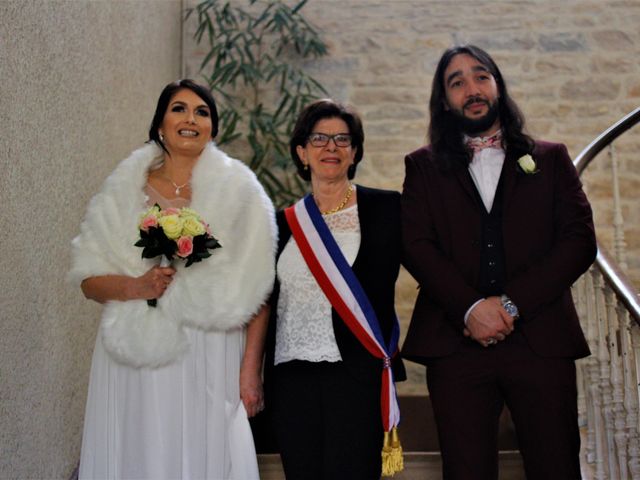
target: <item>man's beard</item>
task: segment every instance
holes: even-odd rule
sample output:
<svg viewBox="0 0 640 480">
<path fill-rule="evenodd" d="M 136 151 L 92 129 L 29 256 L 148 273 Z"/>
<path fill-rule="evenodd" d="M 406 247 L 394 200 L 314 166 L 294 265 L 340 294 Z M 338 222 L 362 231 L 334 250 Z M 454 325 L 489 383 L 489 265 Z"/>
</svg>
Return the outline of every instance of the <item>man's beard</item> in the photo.
<svg viewBox="0 0 640 480">
<path fill-rule="evenodd" d="M 453 118 L 454 123 L 460 131 L 470 136 L 487 131 L 492 127 L 498 118 L 499 113 L 497 100 L 491 103 L 483 99 L 475 98 L 469 100 L 465 105 L 465 107 L 473 103 L 483 102 L 489 107 L 487 112 L 482 118 L 473 119 L 465 116 L 462 112 L 464 111 L 464 106 L 462 111 L 451 109 L 450 112 Z"/>
</svg>

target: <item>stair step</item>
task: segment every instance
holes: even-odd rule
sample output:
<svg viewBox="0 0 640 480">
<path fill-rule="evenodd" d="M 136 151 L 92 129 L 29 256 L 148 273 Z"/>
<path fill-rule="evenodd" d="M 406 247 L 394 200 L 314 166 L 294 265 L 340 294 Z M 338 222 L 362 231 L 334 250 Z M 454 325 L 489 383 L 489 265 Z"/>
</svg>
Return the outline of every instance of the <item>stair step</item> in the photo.
<svg viewBox="0 0 640 480">
<path fill-rule="evenodd" d="M 421 395 L 419 396 L 399 396 L 399 403 L 402 420 L 399 429 L 400 440 L 405 451 L 410 452 L 439 452 L 440 448 L 437 433 L 435 420 L 429 396 Z M 500 417 L 498 432 L 498 451 L 518 451 L 516 432 L 508 410 L 505 406 Z"/>
<path fill-rule="evenodd" d="M 435 420 L 429 396 L 422 395 L 420 396 L 400 396 L 398 400 L 402 418 L 399 429 L 400 438 L 404 451 L 411 452 L 439 452 L 440 448 L 436 428 Z M 277 452 L 270 423 L 267 417 L 266 411 L 251 420 L 257 454 L 268 454 Z M 498 451 L 513 451 L 518 450 L 516 433 L 508 409 L 505 407 L 500 418 L 498 432 Z"/>
<path fill-rule="evenodd" d="M 441 463 L 440 454 L 435 452 L 405 452 L 404 457 L 405 470 L 393 476 L 393 480 L 441 480 Z M 525 480 L 525 476 L 520 455 L 518 451 L 500 451 L 499 456 L 499 480 Z M 275 454 L 259 454 L 258 457 L 261 480 L 285 480 L 279 455 Z"/>
</svg>

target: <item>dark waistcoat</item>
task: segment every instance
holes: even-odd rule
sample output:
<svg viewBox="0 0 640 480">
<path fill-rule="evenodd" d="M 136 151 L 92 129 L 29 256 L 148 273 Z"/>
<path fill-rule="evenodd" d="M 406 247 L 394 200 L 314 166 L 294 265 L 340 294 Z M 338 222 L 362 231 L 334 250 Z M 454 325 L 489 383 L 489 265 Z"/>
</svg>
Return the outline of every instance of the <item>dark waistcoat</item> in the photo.
<svg viewBox="0 0 640 480">
<path fill-rule="evenodd" d="M 505 258 L 502 228 L 503 212 L 503 177 L 501 174 L 496 191 L 491 211 L 487 212 L 479 192 L 474 188 L 475 197 L 482 212 L 480 242 L 481 240 L 480 273 L 477 288 L 479 292 L 486 297 L 500 295 L 503 291 L 505 280 Z"/>
</svg>

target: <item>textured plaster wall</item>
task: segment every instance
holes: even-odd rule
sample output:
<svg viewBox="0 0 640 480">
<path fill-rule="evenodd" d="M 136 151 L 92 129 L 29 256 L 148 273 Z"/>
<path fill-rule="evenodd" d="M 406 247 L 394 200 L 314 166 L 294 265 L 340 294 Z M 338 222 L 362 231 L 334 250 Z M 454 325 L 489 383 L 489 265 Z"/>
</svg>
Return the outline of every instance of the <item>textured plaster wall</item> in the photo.
<svg viewBox="0 0 640 480">
<path fill-rule="evenodd" d="M 640 2 L 636 0 L 565 0 L 510 1 L 460 0 L 313 0 L 304 7 L 303 13 L 315 26 L 329 47 L 329 55 L 302 66 L 326 87 L 331 97 L 355 105 L 363 116 L 366 138 L 364 160 L 358 170 L 357 182 L 400 191 L 404 175 L 403 155 L 425 143 L 431 79 L 443 49 L 458 43 L 475 43 L 488 50 L 500 65 L 512 95 L 525 113 L 530 131 L 535 137 L 566 143 L 572 156 L 577 155 L 598 134 L 624 115 L 640 105 Z M 640 126 L 619 143 L 626 236 L 629 247 L 629 272 L 640 287 L 640 211 L 637 206 L 640 183 Z M 585 177 L 586 186 L 595 210 L 599 236 L 605 245 L 610 245 L 612 236 L 611 181 L 607 158 L 602 158 L 590 167 Z M 413 306 L 416 290 L 414 281 L 403 272 L 397 294 L 397 309 L 405 331 Z M 196 76 L 205 50 L 189 39 L 185 44 L 186 76 Z M 423 368 L 413 368 L 410 382 L 402 385 L 400 391 L 424 391 Z"/>
<path fill-rule="evenodd" d="M 0 7 L 0 231 L 2 235 L 0 261 L 0 478 L 68 478 L 78 460 L 90 361 L 100 308 L 83 298 L 79 290 L 64 283 L 69 263 L 69 247 L 90 197 L 116 163 L 146 139 L 146 133 L 160 88 L 180 75 L 181 55 L 181 0 L 92 1 L 1 0 Z"/>
</svg>

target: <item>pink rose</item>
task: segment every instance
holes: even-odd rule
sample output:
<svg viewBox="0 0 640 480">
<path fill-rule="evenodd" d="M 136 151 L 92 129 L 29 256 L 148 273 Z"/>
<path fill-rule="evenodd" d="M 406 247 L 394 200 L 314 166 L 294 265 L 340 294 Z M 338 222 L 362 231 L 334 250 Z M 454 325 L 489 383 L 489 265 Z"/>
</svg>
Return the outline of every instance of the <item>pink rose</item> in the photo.
<svg viewBox="0 0 640 480">
<path fill-rule="evenodd" d="M 164 216 L 175 215 L 179 215 L 180 213 L 180 209 L 176 208 L 168 208 L 164 210 L 160 213 Z"/>
<path fill-rule="evenodd" d="M 185 258 L 189 256 L 193 251 L 193 238 L 189 236 L 183 236 L 178 239 L 177 243 L 178 249 L 177 255 L 180 257 Z"/>
<path fill-rule="evenodd" d="M 157 217 L 151 214 L 143 218 L 140 224 L 140 229 L 146 232 L 152 227 L 156 227 L 158 226 Z"/>
</svg>

